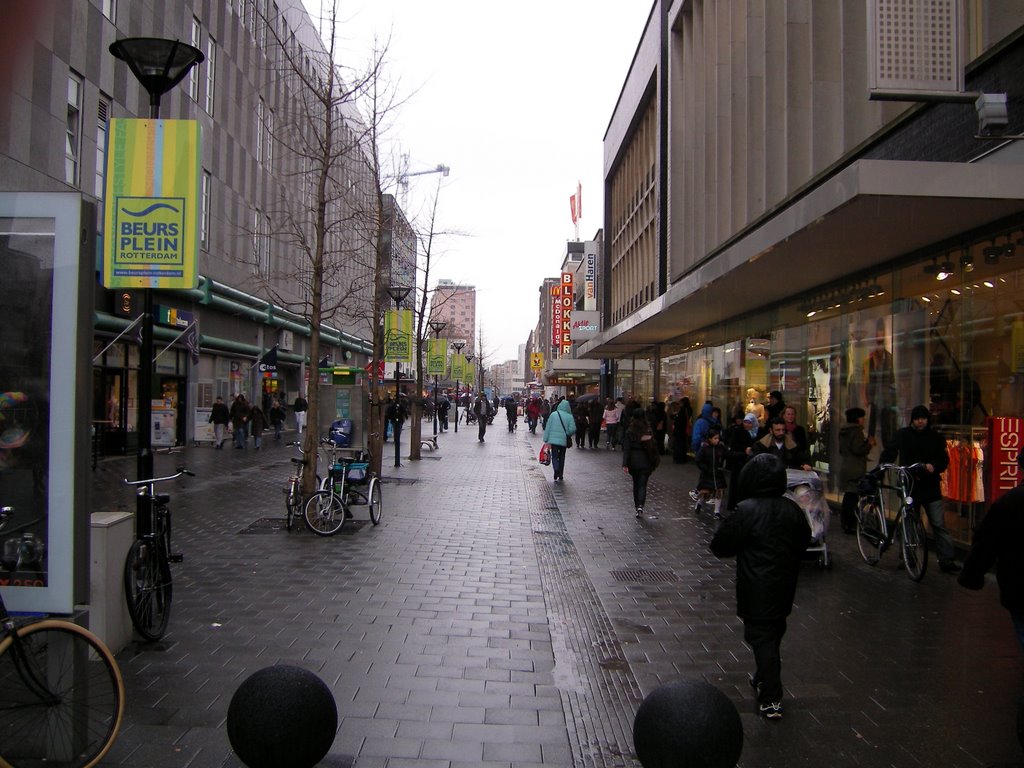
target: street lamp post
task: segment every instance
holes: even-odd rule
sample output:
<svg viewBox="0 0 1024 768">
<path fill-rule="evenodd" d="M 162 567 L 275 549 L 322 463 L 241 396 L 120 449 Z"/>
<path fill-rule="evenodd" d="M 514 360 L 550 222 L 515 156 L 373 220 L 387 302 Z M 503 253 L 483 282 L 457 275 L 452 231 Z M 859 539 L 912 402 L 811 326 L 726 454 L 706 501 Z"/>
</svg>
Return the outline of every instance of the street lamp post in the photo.
<svg viewBox="0 0 1024 768">
<path fill-rule="evenodd" d="M 459 379 L 456 378 L 455 412 L 455 433 L 457 433 L 459 420 L 458 407 L 460 396 L 460 392 Z M 456 341 L 451 344 L 452 348 L 456 350 L 456 354 L 460 354 L 462 349 L 465 347 L 466 343 L 463 341 Z"/>
<path fill-rule="evenodd" d="M 399 286 L 390 286 L 387 290 L 388 294 L 395 301 L 396 311 L 400 309 L 401 302 L 405 299 L 412 289 L 411 287 L 398 285 Z M 393 429 L 395 442 L 395 458 L 394 467 L 401 467 L 400 456 L 400 422 L 396 419 Z M 395 367 L 395 390 L 394 411 L 396 418 L 399 414 L 400 362 L 396 360 Z"/>
<path fill-rule="evenodd" d="M 433 416 L 433 434 L 435 438 L 438 433 L 437 398 L 438 380 L 438 375 L 434 374 L 434 384 L 433 399 L 434 403 Z M 435 334 L 435 340 L 439 339 L 440 332 L 446 327 L 447 323 L 443 321 L 433 320 L 428 322 L 428 325 Z"/>
<path fill-rule="evenodd" d="M 470 366 L 470 373 L 472 373 L 472 363 L 474 359 L 474 354 L 467 354 L 465 357 L 466 361 Z M 473 398 L 471 394 L 469 402 L 470 402 L 470 407 L 472 407 Z M 467 419 L 468 421 L 468 414 Z"/>
<path fill-rule="evenodd" d="M 204 53 L 192 46 L 175 40 L 140 37 L 117 40 L 108 49 L 114 57 L 125 62 L 150 97 L 150 119 L 159 120 L 161 96 L 179 84 L 193 67 L 204 61 Z M 143 292 L 143 310 L 141 330 L 137 401 L 137 429 L 139 449 L 137 465 L 138 479 L 153 478 L 152 431 L 152 376 L 154 352 L 153 341 L 153 304 L 152 287 L 144 287 Z M 137 500 L 136 526 L 139 535 L 149 532 L 148 499 L 140 495 Z M 113 201 L 107 201 L 107 205 L 114 205 Z"/>
</svg>

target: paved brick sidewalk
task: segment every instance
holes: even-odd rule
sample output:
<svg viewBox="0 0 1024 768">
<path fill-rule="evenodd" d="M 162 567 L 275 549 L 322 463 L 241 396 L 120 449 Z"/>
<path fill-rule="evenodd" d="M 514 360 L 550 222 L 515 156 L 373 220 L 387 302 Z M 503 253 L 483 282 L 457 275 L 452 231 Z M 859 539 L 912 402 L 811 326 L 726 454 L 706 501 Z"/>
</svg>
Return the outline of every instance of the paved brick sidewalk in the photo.
<svg viewBox="0 0 1024 768">
<path fill-rule="evenodd" d="M 174 490 L 174 535 L 186 561 L 176 567 L 171 629 L 162 644 L 134 644 L 119 655 L 130 697 L 126 724 L 107 764 L 139 766 L 237 766 L 223 727 L 230 697 L 243 679 L 275 662 L 300 665 L 317 673 L 333 690 L 342 722 L 326 765 L 399 768 L 406 766 L 633 766 L 631 720 L 643 696 L 665 681 L 702 677 L 725 691 L 741 711 L 745 733 L 742 768 L 802 766 L 983 766 L 1019 759 L 1013 712 L 1024 666 L 993 584 L 980 594 L 966 592 L 934 568 L 918 586 L 895 570 L 892 552 L 874 570 L 861 562 L 850 536 L 831 536 L 835 568 L 826 572 L 807 562 L 784 647 L 787 716 L 771 725 L 756 717 L 745 679 L 752 662 L 734 613 L 732 564 L 719 562 L 706 551 L 714 521 L 694 518 L 684 494 L 694 480 L 692 465 L 663 464 L 652 480 L 648 506 L 658 517 L 636 522 L 618 452 L 571 450 L 562 485 L 534 460 L 542 439 L 495 424 L 482 445 L 469 427 L 439 436 L 441 450 L 394 469 L 391 445 L 386 446 L 383 522 L 378 528 L 364 522 L 331 539 L 254 522 L 283 516 L 283 488 L 291 451 L 268 440 L 262 452 L 197 448 L 157 458 L 157 471 L 184 460 L 199 475 Z M 104 460 L 94 474 L 94 510 L 133 505 L 118 479 L 134 472 L 134 459 Z"/>
</svg>

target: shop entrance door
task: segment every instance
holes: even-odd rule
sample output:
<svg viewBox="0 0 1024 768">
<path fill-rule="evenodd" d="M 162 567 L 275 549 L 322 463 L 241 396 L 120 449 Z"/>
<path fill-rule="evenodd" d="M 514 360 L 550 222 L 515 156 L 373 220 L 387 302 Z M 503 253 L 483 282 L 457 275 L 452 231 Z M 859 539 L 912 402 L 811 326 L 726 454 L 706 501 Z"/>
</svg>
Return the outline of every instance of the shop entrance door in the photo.
<svg viewBox="0 0 1024 768">
<path fill-rule="evenodd" d="M 119 369 L 94 368 L 94 375 L 92 419 L 93 452 L 103 455 L 123 455 L 127 451 L 125 426 L 127 419 L 127 405 L 125 385 L 125 372 Z"/>
<path fill-rule="evenodd" d="M 161 376 L 160 383 L 161 399 L 162 403 L 160 409 L 154 402 L 153 417 L 154 421 L 153 446 L 185 445 L 185 415 L 187 411 L 186 392 L 186 381 L 183 377 Z"/>
</svg>

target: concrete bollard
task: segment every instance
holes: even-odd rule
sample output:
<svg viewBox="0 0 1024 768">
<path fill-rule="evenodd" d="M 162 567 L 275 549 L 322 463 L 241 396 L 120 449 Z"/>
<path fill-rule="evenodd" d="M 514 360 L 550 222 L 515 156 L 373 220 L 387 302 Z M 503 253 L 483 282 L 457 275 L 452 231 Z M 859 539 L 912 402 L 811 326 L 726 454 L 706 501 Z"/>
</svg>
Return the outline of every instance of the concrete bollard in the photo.
<svg viewBox="0 0 1024 768">
<path fill-rule="evenodd" d="M 742 723 L 736 707 L 720 690 L 700 679 L 665 684 L 652 691 L 641 704 L 635 717 L 633 733 L 636 754 L 644 768 L 734 768 L 741 754 L 743 742 Z"/>
<path fill-rule="evenodd" d="M 227 729 L 229 741 L 238 758 L 249 768 L 312 768 L 327 754 L 334 740 L 338 722 L 337 709 L 333 696 L 324 682 L 313 673 L 299 667 L 276 665 L 259 670 L 243 681 L 231 699 L 227 716 Z"/>
</svg>

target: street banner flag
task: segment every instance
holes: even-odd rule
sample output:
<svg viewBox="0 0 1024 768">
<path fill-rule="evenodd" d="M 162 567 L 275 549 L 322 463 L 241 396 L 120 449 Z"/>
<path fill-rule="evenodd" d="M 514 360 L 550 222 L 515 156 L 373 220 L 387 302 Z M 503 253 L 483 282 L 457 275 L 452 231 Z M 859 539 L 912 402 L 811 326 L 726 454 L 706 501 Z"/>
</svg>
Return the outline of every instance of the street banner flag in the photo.
<svg viewBox="0 0 1024 768">
<path fill-rule="evenodd" d="M 446 352 L 448 345 L 447 339 L 441 338 L 427 340 L 427 351 L 426 374 L 429 376 L 444 376 L 446 372 Z"/>
<path fill-rule="evenodd" d="M 187 330 L 185 337 L 186 346 L 189 352 L 192 365 L 198 365 L 200 358 L 199 343 L 199 333 L 198 320 L 194 320 Z"/>
<path fill-rule="evenodd" d="M 577 192 L 575 198 L 576 214 L 577 218 L 582 219 L 582 191 L 581 184 L 579 181 L 577 187 Z"/>
<path fill-rule="evenodd" d="M 200 198 L 200 124 L 192 120 L 116 119 L 110 119 L 107 154 L 102 285 L 110 289 L 133 288 L 190 289 L 197 286 L 198 227 Z"/>
<path fill-rule="evenodd" d="M 578 220 L 576 198 L 575 194 L 569 197 L 571 217 L 573 224 L 576 224 Z"/>
<path fill-rule="evenodd" d="M 276 345 L 262 355 L 259 362 L 259 373 L 272 373 L 277 371 L 278 357 L 278 349 Z"/>
<path fill-rule="evenodd" d="M 384 361 L 412 363 L 413 331 L 413 314 L 411 310 L 387 310 L 385 317 L 385 347 Z"/>
<path fill-rule="evenodd" d="M 466 384 L 470 385 L 474 384 L 475 380 L 475 375 L 476 369 L 474 365 L 467 363 L 466 368 L 466 374 L 464 380 Z"/>
<path fill-rule="evenodd" d="M 465 356 L 460 353 L 452 354 L 451 363 L 451 373 L 450 378 L 458 382 L 464 381 L 466 377 L 466 363 Z"/>
</svg>

